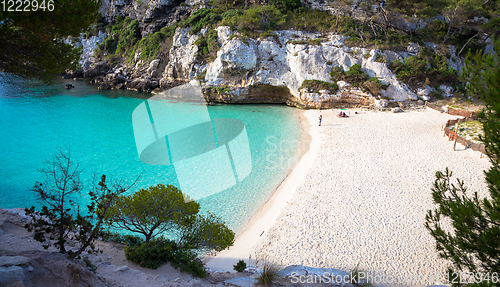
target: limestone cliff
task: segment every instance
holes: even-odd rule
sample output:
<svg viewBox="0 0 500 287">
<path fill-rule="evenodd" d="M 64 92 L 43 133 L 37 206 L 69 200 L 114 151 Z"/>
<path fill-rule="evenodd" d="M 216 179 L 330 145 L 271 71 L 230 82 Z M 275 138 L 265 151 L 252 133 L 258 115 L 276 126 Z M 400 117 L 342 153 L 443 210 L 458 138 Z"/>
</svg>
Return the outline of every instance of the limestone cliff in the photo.
<svg viewBox="0 0 500 287">
<path fill-rule="evenodd" d="M 384 107 L 388 101 L 405 101 L 430 100 L 429 94 L 437 90 L 420 82 L 413 89 L 398 79 L 388 65 L 396 60 L 403 62 L 409 57 L 418 54 L 423 47 L 413 42 L 397 50 L 368 49 L 345 44 L 348 36 L 332 33 L 311 33 L 293 30 L 274 31 L 266 37 L 254 38 L 245 37 L 225 26 L 218 26 L 216 30 L 220 48 L 210 62 L 200 57 L 196 41 L 207 33 L 206 28 L 197 33 L 190 33 L 190 27 L 176 29 L 168 51 L 154 59 L 146 61 L 140 59 L 140 53 L 136 53 L 133 63 L 110 65 L 97 58 L 91 65 L 88 59 L 94 59 L 88 55 L 83 66 L 84 75 L 94 78 L 100 73 L 103 77 L 92 80 L 103 89 L 120 88 L 157 93 L 174 86 L 196 79 L 201 80 L 206 101 L 228 103 L 281 103 L 304 108 L 324 108 L 345 104 Z M 101 11 L 109 20 L 119 14 L 137 19 L 141 27 L 141 33 L 145 35 L 175 22 L 182 16 L 208 4 L 202 0 L 194 0 L 186 2 L 175 0 L 105 0 Z M 361 66 L 361 71 L 370 77 L 379 79 L 384 88 L 375 94 L 341 81 L 332 80 L 330 74 L 332 68 L 339 67 L 344 71 L 357 64 Z M 333 15 L 351 15 L 361 19 L 367 19 L 384 11 L 384 1 L 379 1 L 370 7 L 359 8 L 358 1 L 353 1 L 352 5 L 335 5 L 312 1 L 310 7 L 329 11 Z M 338 89 L 313 90 L 301 87 L 306 80 L 317 80 L 328 83 L 336 82 Z M 464 59 L 457 56 L 456 48 L 450 44 L 448 64 L 451 69 L 460 70 Z M 389 24 L 408 30 L 416 29 L 416 25 L 425 26 L 425 23 L 414 23 L 402 16 Z M 439 92 L 447 97 L 456 91 L 449 86 L 442 85 Z M 426 43 L 427 48 L 433 49 L 433 43 Z"/>
</svg>

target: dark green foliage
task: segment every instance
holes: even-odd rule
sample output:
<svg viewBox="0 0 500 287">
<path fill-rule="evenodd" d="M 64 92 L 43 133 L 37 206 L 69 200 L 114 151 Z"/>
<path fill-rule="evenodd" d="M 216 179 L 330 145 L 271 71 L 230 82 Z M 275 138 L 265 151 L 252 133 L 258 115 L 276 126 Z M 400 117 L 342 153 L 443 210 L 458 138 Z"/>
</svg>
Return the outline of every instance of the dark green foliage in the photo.
<svg viewBox="0 0 500 287">
<path fill-rule="evenodd" d="M 425 0 L 410 1 L 388 0 L 388 9 L 400 13 L 405 14 L 411 17 L 417 16 L 425 20 L 438 15 L 444 16 L 446 21 L 435 20 L 424 28 L 413 32 L 420 40 L 457 45 L 459 52 L 467 43 L 467 47 L 476 50 L 484 48 L 474 37 L 478 36 L 478 33 L 487 33 L 491 35 L 498 35 L 500 31 L 499 27 L 500 6 L 498 1 L 468 0 L 441 0 L 437 1 Z M 480 22 L 476 22 L 477 19 L 483 17 L 488 21 Z"/>
<path fill-rule="evenodd" d="M 195 249 L 201 252 L 208 252 L 213 250 L 217 251 L 221 251 L 234 244 L 234 232 L 227 227 L 222 219 L 210 213 L 205 216 L 192 216 L 184 221 L 180 231 L 179 240 L 184 248 Z"/>
<path fill-rule="evenodd" d="M 405 60 L 405 62 L 396 61 L 391 63 L 390 67 L 396 74 L 397 78 L 404 81 L 409 79 L 418 75 L 425 75 L 425 73 L 428 69 L 428 63 L 426 59 L 421 57 L 415 56 L 411 56 Z"/>
<path fill-rule="evenodd" d="M 100 50 L 106 50 L 110 54 L 119 54 L 128 55 L 132 51 L 135 44 L 141 39 L 141 35 L 139 27 L 139 23 L 137 20 L 133 20 L 129 18 L 125 18 L 118 16 L 115 20 L 115 24 L 107 31 L 109 35 L 103 42 L 100 46 Z"/>
<path fill-rule="evenodd" d="M 142 189 L 128 196 L 121 196 L 117 197 L 114 203 L 110 208 L 105 218 L 105 223 L 111 227 L 123 229 L 143 235 L 146 243 L 157 235 L 168 231 L 177 229 L 181 227 L 185 219 L 199 212 L 199 204 L 193 201 L 186 202 L 185 197 L 179 189 L 172 185 L 166 185 L 159 184 L 146 189 Z"/>
<path fill-rule="evenodd" d="M 3 9 L 0 10 L 0 71 L 12 73 L 23 77 L 39 79 L 47 83 L 52 82 L 54 74 L 63 72 L 67 69 L 76 69 L 77 61 L 82 51 L 64 43 L 61 38 L 71 36 L 79 36 L 81 32 L 85 32 L 99 17 L 100 2 L 89 0 L 74 1 L 70 0 L 59 0 L 54 3 L 54 11 L 42 10 L 25 12 L 8 12 Z"/>
<path fill-rule="evenodd" d="M 485 135 L 480 138 L 487 146 L 487 152 L 492 166 L 485 173 L 489 191 L 489 196 L 485 198 L 479 198 L 477 192 L 472 194 L 468 192 L 463 181 L 452 182 L 452 173 L 447 169 L 443 172 L 437 172 L 432 194 L 434 202 L 439 205 L 437 209 L 428 211 L 426 218 L 426 226 L 436 241 L 436 247 L 440 256 L 449 260 L 454 264 L 450 272 L 471 272 L 475 274 L 482 272 L 491 274 L 500 271 L 500 206 L 500 68 L 498 70 L 500 46 L 500 40 L 496 40 L 495 45 L 496 56 L 492 54 L 472 53 L 468 54 L 462 77 L 470 81 L 467 90 L 469 97 L 479 97 L 484 101 L 486 106 L 481 118 Z M 498 286 L 498 282 L 484 281 L 480 284 L 469 284 L 469 286 Z M 440 226 L 443 221 L 447 222 L 451 221 L 452 231 Z"/>
<path fill-rule="evenodd" d="M 238 272 L 242 272 L 246 269 L 247 265 L 244 260 L 240 260 L 236 263 L 238 264 L 233 265 L 233 269 Z"/>
<path fill-rule="evenodd" d="M 233 9 L 225 12 L 221 15 L 222 19 L 229 19 L 235 17 L 237 17 L 243 15 L 243 12 L 239 9 Z"/>
<path fill-rule="evenodd" d="M 450 69 L 445 57 L 439 54 L 435 54 L 428 56 L 422 53 L 417 56 L 411 56 L 405 60 L 405 64 L 399 61 L 392 62 L 388 67 L 395 73 L 398 78 L 412 87 L 418 86 L 418 83 L 426 82 L 434 85 L 439 84 L 457 85 L 458 81 L 456 70 Z"/>
<path fill-rule="evenodd" d="M 84 252 L 97 253 L 94 242 L 101 235 L 103 220 L 116 197 L 130 188 L 112 184 L 110 189 L 106 183 L 106 178 L 103 174 L 99 183 L 94 182 L 92 189 L 89 193 L 90 202 L 87 206 L 88 214 L 81 214 L 74 198 L 81 197 L 82 186 L 80 179 L 81 172 L 78 165 L 72 162 L 69 148 L 66 152 L 60 150 L 41 171 L 44 178 L 43 182 L 37 182 L 32 190 L 38 195 L 43 204 L 40 212 L 36 211 L 34 207 L 25 208 L 26 215 L 32 220 L 24 227 L 29 231 L 34 231 L 34 239 L 42 243 L 45 249 L 52 245 L 58 249 L 60 253 L 66 253 L 72 258 L 79 257 Z M 68 240 L 76 241 L 77 251 L 67 251 L 66 248 Z"/>
<path fill-rule="evenodd" d="M 333 82 L 343 81 L 347 82 L 356 87 L 362 87 L 370 91 L 372 94 L 377 95 L 381 89 L 385 89 L 385 88 L 377 77 L 368 78 L 370 77 L 368 75 L 361 71 L 361 65 L 355 63 L 349 70 L 345 72 L 339 67 L 333 67 L 330 73 L 331 78 Z"/>
<path fill-rule="evenodd" d="M 211 9 L 205 8 L 197 10 L 187 19 L 180 24 L 181 27 L 191 27 L 190 33 L 193 34 L 198 33 L 202 29 L 210 25 L 215 24 L 222 20 L 221 16 L 215 13 Z"/>
<path fill-rule="evenodd" d="M 147 243 L 145 243 L 139 246 L 130 246 L 125 249 L 126 258 L 143 267 L 155 269 L 168 262 L 170 262 L 175 268 L 179 268 L 180 270 L 201 278 L 205 278 L 207 274 L 201 261 L 197 260 L 195 252 L 181 248 L 177 243 L 166 239 L 160 238 L 158 239 L 154 239 Z"/>
<path fill-rule="evenodd" d="M 480 42 L 477 36 L 478 31 L 471 28 L 474 26 L 467 25 L 461 28 L 460 33 L 452 33 L 448 34 L 450 27 L 446 21 L 441 21 L 436 19 L 424 28 L 418 31 L 418 36 L 421 41 L 429 42 L 434 42 L 441 43 L 446 37 L 447 39 L 445 44 L 449 44 L 457 46 L 459 52 L 466 43 L 468 49 L 472 49 L 474 51 L 484 49 L 485 44 Z"/>
<path fill-rule="evenodd" d="M 355 65 L 351 66 L 349 70 L 344 73 L 343 80 L 349 83 L 354 86 L 359 86 L 369 78 L 365 73 L 361 71 L 361 66 L 358 64 L 353 64 Z"/>
<path fill-rule="evenodd" d="M 117 197 L 114 203 L 109 209 L 104 222 L 111 227 L 118 228 L 141 234 L 147 243 L 157 236 L 169 232 L 176 235 L 180 245 L 186 249 L 196 249 L 200 252 L 207 252 L 211 250 L 220 251 L 232 245 L 234 240 L 234 232 L 230 230 L 220 218 L 212 214 L 204 215 L 198 215 L 200 204 L 191 200 L 173 185 L 166 185 L 159 184 L 146 189 L 142 189 L 131 195 Z"/>
<path fill-rule="evenodd" d="M 101 232 L 101 240 L 103 241 L 120 243 L 125 245 L 128 246 L 138 246 L 144 243 L 144 240 L 138 236 L 128 235 L 124 235 L 119 233 L 106 231 Z"/>
<path fill-rule="evenodd" d="M 269 0 L 269 4 L 273 5 L 279 9 L 282 13 L 293 12 L 298 12 L 303 6 L 301 1 L 299 0 Z"/>
<path fill-rule="evenodd" d="M 322 40 L 318 38 L 319 39 L 308 39 L 307 41 L 301 40 L 295 40 L 289 41 L 286 43 L 297 44 L 303 44 L 314 45 L 318 46 L 321 45 Z"/>
<path fill-rule="evenodd" d="M 351 66 L 349 70 L 345 72 L 339 67 L 333 67 L 330 73 L 331 78 L 333 82 L 342 81 L 340 80 L 345 81 L 349 83 L 354 86 L 359 86 L 369 78 L 365 73 L 361 71 L 361 66 L 358 64 L 353 64 L 355 65 Z"/>
<path fill-rule="evenodd" d="M 304 80 L 302 84 L 299 88 L 299 90 L 303 89 L 307 89 L 311 92 L 318 92 L 321 90 L 327 90 L 331 93 L 336 93 L 338 89 L 336 82 L 335 83 L 331 83 L 318 80 Z"/>
<path fill-rule="evenodd" d="M 281 11 L 272 5 L 268 6 L 262 6 L 258 5 L 247 8 L 243 12 L 243 14 L 228 18 L 225 18 L 222 22 L 223 25 L 228 25 L 245 34 L 249 33 L 253 35 L 254 30 L 261 30 L 265 31 L 277 28 L 281 25 L 286 22 L 286 15 L 282 14 Z"/>
<path fill-rule="evenodd" d="M 172 25 L 167 27 L 162 28 L 159 32 L 151 33 L 147 35 L 137 43 L 132 51 L 129 56 L 129 59 L 133 59 L 136 52 L 141 52 L 140 60 L 147 60 L 156 59 L 162 47 L 162 43 L 167 43 L 167 39 L 172 39 L 175 33 L 175 27 L 176 26 Z M 168 51 L 171 45 L 166 45 L 165 50 Z"/>
<path fill-rule="evenodd" d="M 204 36 L 202 35 L 194 42 L 198 47 L 198 57 L 199 57 L 209 62 L 215 58 L 220 47 L 218 40 L 218 35 L 217 30 L 212 29 L 208 29 Z"/>
<path fill-rule="evenodd" d="M 343 80 L 344 72 L 342 68 L 334 66 L 331 71 L 330 74 L 331 80 L 335 82 L 337 82 Z"/>
<path fill-rule="evenodd" d="M 393 10 L 410 16 L 414 15 L 418 15 L 419 17 L 428 16 L 436 16 L 446 4 L 445 5 L 445 1 L 440 1 L 418 0 L 387 0 L 388 8 Z"/>
</svg>

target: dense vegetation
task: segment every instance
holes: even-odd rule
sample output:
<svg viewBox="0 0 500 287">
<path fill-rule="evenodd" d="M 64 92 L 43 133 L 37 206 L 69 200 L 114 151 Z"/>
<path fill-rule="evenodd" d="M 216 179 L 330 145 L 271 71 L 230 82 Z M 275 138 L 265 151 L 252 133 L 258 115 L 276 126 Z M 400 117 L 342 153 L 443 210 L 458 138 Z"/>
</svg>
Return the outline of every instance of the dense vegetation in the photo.
<svg viewBox="0 0 500 287">
<path fill-rule="evenodd" d="M 486 106 L 481 117 L 484 133 L 480 138 L 487 147 L 487 151 L 491 164 L 490 170 L 485 171 L 485 178 L 488 185 L 489 195 L 484 198 L 479 197 L 477 192 L 472 193 L 467 190 L 464 181 L 458 180 L 454 183 L 452 179 L 452 172 L 447 169 L 443 172 L 436 172 L 436 178 L 432 191 L 433 200 L 439 206 L 435 209 L 428 211 L 426 218 L 426 226 L 436 241 L 436 249 L 441 257 L 450 260 L 453 265 L 449 270 L 451 279 L 456 274 L 473 274 L 467 278 L 460 276 L 461 280 L 466 280 L 468 286 L 499 286 L 498 275 L 500 267 L 500 203 L 500 68 L 498 70 L 500 49 L 500 39 L 497 39 L 495 46 L 496 54 L 468 53 L 465 67 L 463 71 L 463 77 L 468 80 L 467 91 L 470 97 L 479 97 L 484 100 Z M 453 286 L 463 286 L 459 282 L 455 282 Z"/>
<path fill-rule="evenodd" d="M 457 71 L 449 68 L 449 65 L 445 56 L 437 53 L 433 54 L 427 49 L 423 49 L 418 55 L 407 58 L 404 62 L 396 61 L 390 63 L 389 67 L 395 72 L 398 79 L 406 83 L 411 87 L 414 88 L 418 87 L 418 83 L 424 83 L 423 85 L 431 84 L 431 79 L 433 83 L 443 83 L 450 84 L 454 86 L 458 85 L 458 78 Z"/>
<path fill-rule="evenodd" d="M 139 22 L 130 18 L 124 18 L 120 16 L 117 16 L 113 25 L 108 26 L 104 29 L 108 35 L 100 46 L 97 54 L 103 56 L 105 52 L 107 54 L 106 59 L 112 61 L 116 60 L 119 57 L 130 63 L 134 60 L 136 53 L 140 53 L 140 59 L 145 60 L 151 60 L 157 58 L 161 50 L 167 54 L 171 44 L 171 40 L 176 31 L 174 26 L 163 27 L 159 32 L 152 33 L 141 39 L 141 33 L 139 27 Z"/>
<path fill-rule="evenodd" d="M 78 36 L 81 32 L 85 32 L 99 17 L 100 1 L 84 0 L 79 1 L 69 0 L 59 0 L 57 1 L 17 1 L 14 8 L 10 5 L 15 1 L 4 1 L 3 7 L 0 11 L 0 72 L 7 72 L 29 78 L 41 79 L 46 82 L 52 82 L 54 73 L 62 73 L 66 69 L 75 67 L 82 51 L 66 43 L 61 38 L 71 36 Z M 21 12 L 17 11 L 9 12 L 9 8 L 15 9 L 19 7 L 18 2 L 22 2 L 22 9 L 30 10 Z"/>
<path fill-rule="evenodd" d="M 205 277 L 206 273 L 197 256 L 214 250 L 220 251 L 232 245 L 234 241 L 234 234 L 220 218 L 210 213 L 203 215 L 198 214 L 200 206 L 197 202 L 191 200 L 174 186 L 161 184 L 140 190 L 128 196 L 123 195 L 132 186 L 124 186 L 118 183 L 109 183 L 103 175 L 98 183 L 95 177 L 89 194 L 90 202 L 87 206 L 87 212 L 80 211 L 78 203 L 83 191 L 80 167 L 72 161 L 70 150 L 60 150 L 42 170 L 43 181 L 36 183 L 33 189 L 43 203 L 40 212 L 33 207 L 25 209 L 27 216 L 31 219 L 25 228 L 33 232 L 34 239 L 42 243 L 44 248 L 56 247 L 60 253 L 68 254 L 70 258 L 80 258 L 83 253 L 98 253 L 95 242 L 98 238 L 109 241 L 115 241 L 127 245 L 125 253 L 129 260 L 148 268 L 157 268 L 168 261 L 175 267 L 199 277 Z M 102 229 L 105 226 L 140 234 L 142 237 L 112 233 Z"/>
<path fill-rule="evenodd" d="M 220 251 L 232 245 L 234 240 L 234 232 L 230 230 L 220 218 L 212 214 L 204 215 L 198 215 L 200 204 L 190 199 L 174 186 L 158 184 L 145 189 L 140 190 L 129 196 L 117 196 L 106 214 L 104 221 L 110 227 L 137 233 L 142 236 L 140 242 L 135 241 L 135 237 L 125 239 L 132 243 L 126 248 L 125 252 L 128 259 L 144 267 L 157 268 L 167 262 L 171 262 L 173 266 L 200 277 L 206 276 L 202 264 L 196 260 L 197 254 L 205 253 L 213 250 Z M 164 237 L 169 235 L 171 239 Z"/>
<path fill-rule="evenodd" d="M 381 1 L 369 0 L 361 1 L 358 7 L 370 12 L 371 17 L 361 21 L 350 16 L 351 1 L 331 1 L 332 13 L 306 8 L 300 0 L 269 1 L 264 5 L 250 5 L 248 1 L 238 0 L 212 0 L 208 8 L 199 9 L 175 24 L 148 35 L 143 39 L 138 38 L 134 20 L 117 18 L 116 22 L 111 29 L 124 30 L 116 33 L 102 45 L 103 50 L 109 52 L 108 59 L 112 60 L 119 53 L 130 62 L 134 57 L 136 52 L 141 52 L 140 59 L 151 60 L 157 57 L 162 50 L 165 55 L 176 27 L 190 27 L 190 33 L 197 33 L 206 29 L 195 43 L 198 47 L 198 61 L 207 63 L 214 59 L 219 48 L 216 26 L 224 25 L 240 33 L 238 37 L 245 43 L 248 38 L 267 37 L 271 36 L 280 42 L 274 31 L 279 30 L 292 29 L 311 32 L 334 32 L 348 36 L 345 42 L 350 46 L 380 49 L 376 61 L 387 63 L 387 59 L 383 56 L 383 50 L 403 51 L 411 41 L 419 45 L 419 52 L 403 61 L 395 61 L 389 64 L 399 79 L 414 89 L 428 85 L 437 89 L 442 83 L 464 91 L 459 81 L 457 71 L 449 68 L 448 59 L 453 57 L 447 45 L 455 45 L 457 54 L 462 55 L 470 49 L 474 52 L 484 48 L 487 35 L 500 35 L 500 8 L 497 1 L 457 0 L 447 0 L 387 1 L 387 5 L 374 10 L 369 7 Z M 383 87 L 377 79 L 369 79 L 360 74 L 350 74 L 338 76 L 355 86 L 361 86 L 376 94 Z M 288 42 L 296 44 L 321 45 L 322 39 L 296 39 Z M 402 18 L 413 24 L 413 28 L 402 30 L 394 25 L 402 22 Z M 437 45 L 431 49 L 425 46 L 428 41 Z"/>
<path fill-rule="evenodd" d="M 125 252 L 127 259 L 143 267 L 155 269 L 168 262 L 173 266 L 198 277 L 203 278 L 207 276 L 206 272 L 201 261 L 197 259 L 197 254 L 193 251 L 185 248 L 173 241 L 160 237 L 149 242 L 138 245 L 130 245 L 126 247 Z"/>
</svg>

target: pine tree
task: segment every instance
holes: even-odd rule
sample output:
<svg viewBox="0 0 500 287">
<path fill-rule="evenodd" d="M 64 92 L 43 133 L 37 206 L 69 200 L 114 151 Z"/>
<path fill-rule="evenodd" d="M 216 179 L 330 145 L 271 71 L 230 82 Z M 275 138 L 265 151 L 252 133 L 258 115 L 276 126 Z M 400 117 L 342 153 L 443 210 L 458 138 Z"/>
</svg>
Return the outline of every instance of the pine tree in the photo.
<svg viewBox="0 0 500 287">
<path fill-rule="evenodd" d="M 479 52 L 475 54 L 469 52 L 463 71 L 463 78 L 468 82 L 467 89 L 468 95 L 481 98 L 485 103 L 485 108 L 481 118 L 483 125 L 484 135 L 481 139 L 487 147 L 487 152 L 492 167 L 484 173 L 489 191 L 489 196 L 485 198 L 479 198 L 476 191 L 472 196 L 468 193 L 463 181 L 457 180 L 457 184 L 451 182 L 452 172 L 447 169 L 443 172 L 436 172 L 436 180 L 432 189 L 434 202 L 439 205 L 437 209 L 428 211 L 426 218 L 426 226 L 436 241 L 437 250 L 440 256 L 451 261 L 454 267 L 448 273 L 472 272 L 475 276 L 473 285 L 482 286 L 500 286 L 500 167 L 499 163 L 500 155 L 500 68 L 499 70 L 500 38 L 495 43 L 495 53 L 483 54 Z M 446 221 L 451 222 L 453 230 L 448 230 L 441 225 Z"/>
<path fill-rule="evenodd" d="M 53 80 L 54 74 L 63 72 L 69 68 L 76 69 L 81 50 L 63 42 L 64 37 L 73 36 L 78 37 L 100 18 L 99 9 L 101 5 L 101 0 L 39 0 L 39 1 L 3 1 L 0 5 L 0 72 L 6 72 L 25 77 L 39 79 L 49 82 Z M 19 8 L 24 11 L 15 11 Z M 10 4 L 15 2 L 15 5 Z"/>
</svg>

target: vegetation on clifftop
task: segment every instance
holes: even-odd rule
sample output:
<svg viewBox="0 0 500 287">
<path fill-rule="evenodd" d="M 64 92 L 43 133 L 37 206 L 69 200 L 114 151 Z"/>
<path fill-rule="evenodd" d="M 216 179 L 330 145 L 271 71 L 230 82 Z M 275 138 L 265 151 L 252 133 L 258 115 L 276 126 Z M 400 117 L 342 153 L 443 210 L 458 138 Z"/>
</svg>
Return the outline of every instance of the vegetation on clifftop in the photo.
<svg viewBox="0 0 500 287">
<path fill-rule="evenodd" d="M 136 34 L 134 20 L 117 18 L 111 29 L 112 39 L 107 40 L 101 47 L 103 52 L 107 53 L 107 59 L 113 61 L 122 56 L 130 65 L 136 60 L 140 51 L 140 59 L 150 61 L 162 54 L 167 54 L 176 28 L 190 28 L 189 33 L 194 34 L 206 28 L 195 43 L 198 47 L 197 62 L 208 63 L 214 60 L 220 47 L 216 28 L 221 25 L 228 26 L 237 33 L 232 35 L 247 43 L 249 38 L 265 38 L 272 36 L 281 46 L 278 36 L 274 31 L 291 29 L 309 32 L 331 32 L 346 35 L 345 45 L 379 50 L 375 61 L 387 63 L 398 79 L 414 89 L 430 86 L 438 90 L 439 86 L 444 84 L 458 90 L 463 94 L 464 89 L 455 70 L 450 68 L 449 61 L 470 50 L 474 52 L 485 48 L 487 38 L 500 33 L 499 25 L 500 8 L 497 1 L 457 0 L 435 0 L 399 1 L 389 0 L 384 7 L 378 6 L 379 1 L 369 0 L 361 1 L 355 9 L 367 14 L 366 19 L 352 17 L 352 1 L 332 1 L 328 3 L 333 10 L 329 12 L 311 9 L 304 6 L 300 0 L 270 1 L 262 5 L 254 4 L 241 0 L 212 0 L 207 7 L 196 10 L 173 25 L 166 27 L 155 33 L 149 34 L 142 39 L 132 37 Z M 342 78 L 355 86 L 363 86 L 374 94 L 384 87 L 375 79 L 363 78 L 363 74 L 351 74 L 341 75 L 337 80 Z M 384 50 L 401 51 L 407 52 L 408 43 L 415 43 L 418 51 L 404 60 L 393 60 L 390 64 L 384 54 Z M 303 39 L 299 38 L 287 42 L 293 44 L 321 45 L 322 39 Z M 114 33 L 113 29 L 121 28 L 126 30 Z M 448 45 L 454 45 L 456 49 L 451 49 Z M 397 28 L 404 26 L 408 27 L 404 29 Z"/>
</svg>

